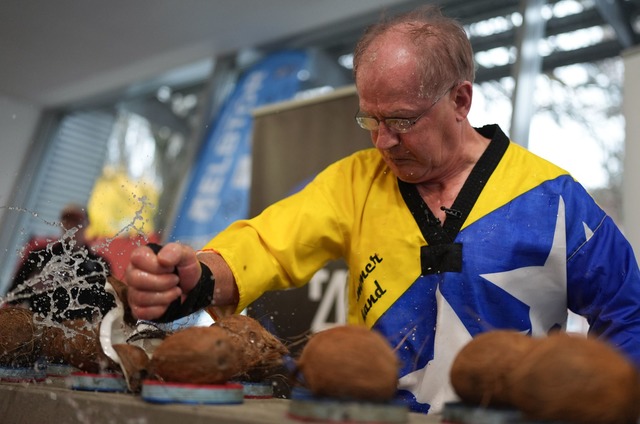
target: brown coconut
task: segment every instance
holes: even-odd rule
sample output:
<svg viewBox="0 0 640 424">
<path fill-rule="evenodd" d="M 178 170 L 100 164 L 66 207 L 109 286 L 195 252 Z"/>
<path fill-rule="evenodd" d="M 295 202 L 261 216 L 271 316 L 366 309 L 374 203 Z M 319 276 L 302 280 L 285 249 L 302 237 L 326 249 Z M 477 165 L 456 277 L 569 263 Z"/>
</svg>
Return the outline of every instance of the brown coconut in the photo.
<svg viewBox="0 0 640 424">
<path fill-rule="evenodd" d="M 236 350 L 226 331 L 217 326 L 209 327 L 191 327 L 177 331 L 166 338 L 155 350 L 149 364 L 149 376 L 168 382 L 203 384 L 222 384 L 241 371 L 241 353 Z"/>
<path fill-rule="evenodd" d="M 117 365 L 103 353 L 99 339 L 99 327 L 85 320 L 77 319 L 75 320 L 67 320 L 56 326 L 45 326 L 41 339 L 41 348 L 43 356 L 53 363 L 63 363 L 71 365 L 85 372 L 98 373 L 110 369 L 117 369 Z"/>
<path fill-rule="evenodd" d="M 39 347 L 38 342 L 39 334 L 39 328 L 34 322 L 32 312 L 25 308 L 14 306 L 8 306 L 0 309 L 0 364 L 11 366 L 29 366 L 33 364 L 37 358 L 39 353 Z"/>
<path fill-rule="evenodd" d="M 640 415 L 640 385 L 638 372 L 630 362 L 611 346 L 600 340 L 559 333 L 542 339 L 511 373 L 509 380 L 512 402 L 529 418 L 539 420 L 554 420 L 577 424 L 636 424 Z"/>
<path fill-rule="evenodd" d="M 377 332 L 360 326 L 344 325 L 319 332 L 312 336 L 303 349 L 297 365 L 305 385 L 316 396 L 369 401 L 387 401 L 394 398 L 397 388 L 399 369 L 399 362 L 393 350 L 386 340 Z"/>
<path fill-rule="evenodd" d="M 282 363 L 282 356 L 290 353 L 283 343 L 263 327 L 257 320 L 245 315 L 234 314 L 220 318 L 213 324 L 225 330 L 229 336 L 230 340 L 234 347 L 240 354 L 238 359 L 243 373 L 248 373 L 252 371 L 256 374 L 260 374 L 259 370 L 266 372 Z"/>
<path fill-rule="evenodd" d="M 531 350 L 537 341 L 528 336 L 518 332 L 509 330 L 496 330 L 477 335 L 458 352 L 451 366 L 450 375 L 451 384 L 454 390 L 463 402 L 470 404 L 490 407 L 503 407 L 511 405 L 507 379 L 509 374 L 520 362 L 523 356 Z"/>
<path fill-rule="evenodd" d="M 41 346 L 41 354 L 49 363 L 60 364 L 66 363 L 65 355 L 67 350 L 66 343 L 67 339 L 64 331 L 61 327 L 53 326 L 44 326 L 40 342 Z"/>
</svg>

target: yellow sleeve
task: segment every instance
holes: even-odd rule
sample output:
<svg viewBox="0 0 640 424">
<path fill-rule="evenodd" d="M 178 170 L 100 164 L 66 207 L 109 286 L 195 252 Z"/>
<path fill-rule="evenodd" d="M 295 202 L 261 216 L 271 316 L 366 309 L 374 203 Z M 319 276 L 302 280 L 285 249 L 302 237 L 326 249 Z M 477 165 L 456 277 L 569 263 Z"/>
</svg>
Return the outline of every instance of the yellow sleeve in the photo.
<svg viewBox="0 0 640 424">
<path fill-rule="evenodd" d="M 349 162 L 343 160 L 327 168 L 302 190 L 270 206 L 255 218 L 237 221 L 213 238 L 203 249 L 214 249 L 225 259 L 234 274 L 240 295 L 238 311 L 241 311 L 267 291 L 301 286 L 307 283 L 316 271 L 323 267 L 328 261 L 344 256 L 353 213 L 353 186 L 344 182 L 351 180 Z"/>
</svg>

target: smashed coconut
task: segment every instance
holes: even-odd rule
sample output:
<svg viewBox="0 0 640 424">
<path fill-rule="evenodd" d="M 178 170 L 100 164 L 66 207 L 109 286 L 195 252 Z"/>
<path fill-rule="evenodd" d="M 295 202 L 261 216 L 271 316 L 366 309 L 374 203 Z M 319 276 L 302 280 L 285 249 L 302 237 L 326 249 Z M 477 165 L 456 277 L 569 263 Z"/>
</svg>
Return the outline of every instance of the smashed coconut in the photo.
<svg viewBox="0 0 640 424">
<path fill-rule="evenodd" d="M 374 401 L 385 401 L 394 398 L 397 389 L 399 362 L 393 349 L 379 333 L 360 326 L 342 325 L 315 334 L 310 337 L 297 360 L 291 360 L 287 347 L 256 320 L 245 315 L 231 315 L 219 318 L 209 327 L 188 327 L 148 338 L 135 339 L 136 325 L 126 301 L 126 285 L 110 276 L 106 289 L 116 297 L 117 307 L 112 310 L 98 323 L 79 320 L 53 325 L 39 324 L 30 311 L 19 307 L 8 307 L 0 310 L 0 365 L 30 365 L 43 356 L 51 363 L 69 364 L 85 372 L 102 373 L 123 372 L 130 392 L 141 392 L 143 380 L 149 379 L 167 382 L 201 384 L 222 384 L 231 380 L 262 381 L 286 362 L 295 368 L 292 384 L 303 384 L 316 396 Z M 376 352 L 366 361 L 361 360 L 361 352 Z"/>
</svg>

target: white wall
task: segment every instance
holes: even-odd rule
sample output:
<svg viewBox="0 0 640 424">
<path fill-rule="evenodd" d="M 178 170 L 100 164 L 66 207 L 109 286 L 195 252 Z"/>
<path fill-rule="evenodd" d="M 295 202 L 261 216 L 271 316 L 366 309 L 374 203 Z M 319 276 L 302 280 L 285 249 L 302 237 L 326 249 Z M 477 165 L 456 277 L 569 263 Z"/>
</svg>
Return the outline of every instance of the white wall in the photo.
<svg viewBox="0 0 640 424">
<path fill-rule="evenodd" d="M 40 118 L 41 110 L 35 106 L 15 99 L 0 95 L 0 232 L 6 211 L 6 207 L 17 206 L 12 204 L 12 195 L 18 176 L 27 156 L 32 148 L 33 139 Z"/>
<path fill-rule="evenodd" d="M 638 163 L 640 158 L 640 46 L 626 51 L 623 55 L 625 67 L 625 78 L 623 94 L 623 112 L 625 116 L 626 126 L 623 189 L 623 229 L 634 248 L 637 257 L 640 261 L 640 167 Z"/>
</svg>

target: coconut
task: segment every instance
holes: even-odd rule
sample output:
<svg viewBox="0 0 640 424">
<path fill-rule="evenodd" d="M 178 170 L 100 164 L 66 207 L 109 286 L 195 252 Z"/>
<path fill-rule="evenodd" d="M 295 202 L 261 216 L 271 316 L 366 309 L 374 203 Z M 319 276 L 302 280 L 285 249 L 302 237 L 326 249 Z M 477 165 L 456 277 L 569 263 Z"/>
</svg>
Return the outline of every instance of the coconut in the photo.
<svg viewBox="0 0 640 424">
<path fill-rule="evenodd" d="M 32 312 L 25 308 L 14 306 L 8 306 L 0 309 L 0 364 L 11 366 L 31 366 L 37 358 L 39 353 L 39 347 L 37 341 L 39 337 L 39 328 L 34 322 Z"/>
<path fill-rule="evenodd" d="M 537 342 L 530 337 L 519 332 L 508 330 L 496 330 L 479 334 L 462 348 L 455 357 L 450 370 L 450 378 L 453 389 L 463 402 L 470 404 L 490 407 L 503 407 L 511 405 L 507 380 L 509 374 L 527 352 L 531 350 Z"/>
<path fill-rule="evenodd" d="M 69 364 L 85 372 L 96 373 L 102 372 L 108 369 L 117 369 L 117 365 L 104 354 L 99 342 L 98 329 L 94 324 L 82 319 L 67 320 L 56 326 L 44 326 L 41 339 L 42 353 L 50 362 Z"/>
<path fill-rule="evenodd" d="M 399 362 L 393 350 L 386 340 L 377 332 L 360 326 L 345 325 L 331 328 L 314 334 L 309 340 L 303 349 L 297 365 L 305 386 L 316 396 L 369 401 L 388 401 L 394 397 L 397 389 L 399 370 Z"/>
<path fill-rule="evenodd" d="M 282 357 L 289 353 L 288 349 L 273 335 L 268 331 L 256 320 L 248 316 L 235 314 L 226 316 L 218 319 L 214 324 L 225 330 L 229 336 L 229 340 L 240 354 L 239 360 L 242 373 L 249 374 L 253 374 L 253 379 L 259 379 L 265 377 L 269 371 L 282 364 Z"/>
<path fill-rule="evenodd" d="M 242 353 L 237 351 L 226 330 L 218 326 L 208 327 L 190 327 L 177 331 L 166 338 L 155 350 L 149 364 L 148 370 L 151 377 L 168 382 L 202 384 L 223 384 L 242 370 Z"/>
<path fill-rule="evenodd" d="M 513 370 L 509 377 L 512 401 L 528 418 L 538 420 L 554 420 L 579 424 L 636 424 L 640 415 L 640 387 L 638 371 L 623 355 L 604 341 L 561 333 L 540 340 Z"/>
<path fill-rule="evenodd" d="M 41 350 L 41 354 L 49 363 L 58 364 L 66 364 L 66 358 L 67 348 L 66 346 L 67 338 L 62 327 L 54 326 L 43 326 L 42 335 L 40 340 Z"/>
</svg>

